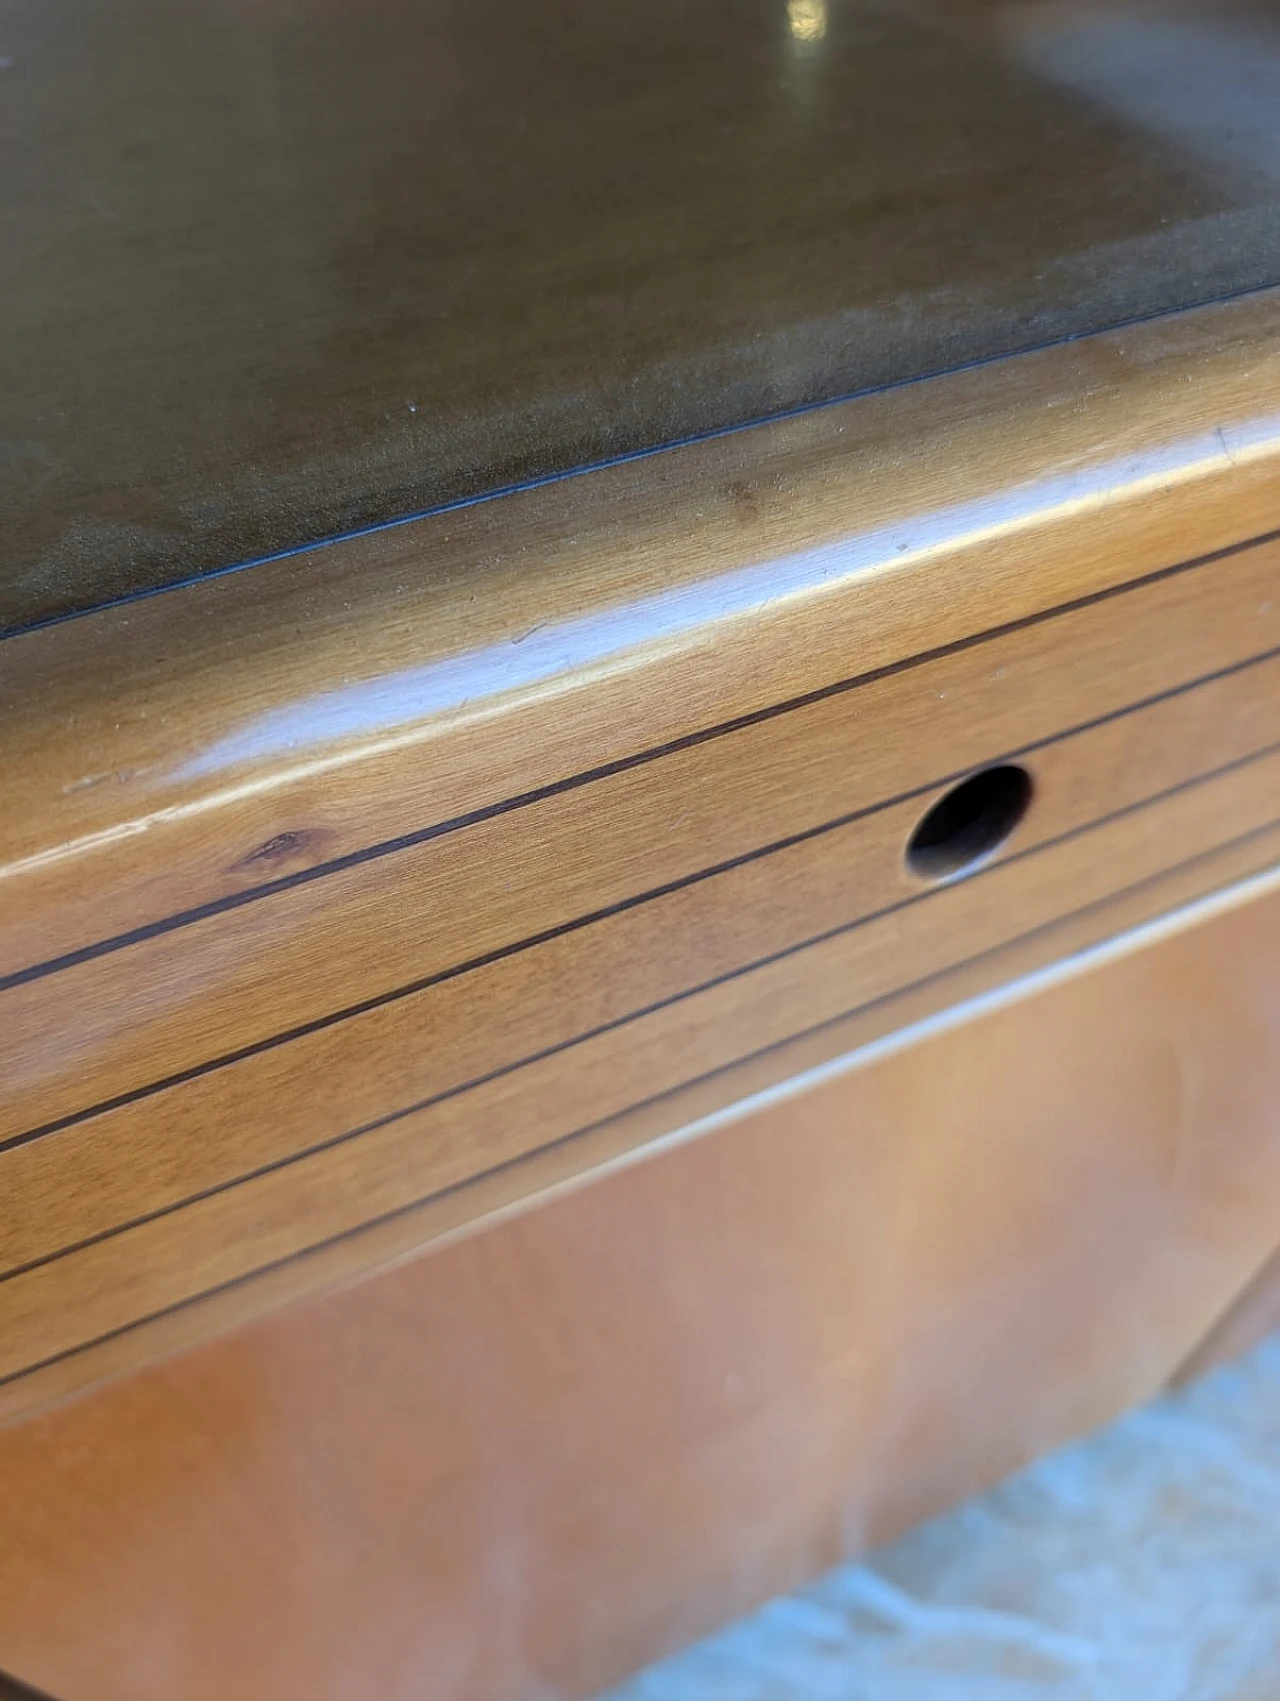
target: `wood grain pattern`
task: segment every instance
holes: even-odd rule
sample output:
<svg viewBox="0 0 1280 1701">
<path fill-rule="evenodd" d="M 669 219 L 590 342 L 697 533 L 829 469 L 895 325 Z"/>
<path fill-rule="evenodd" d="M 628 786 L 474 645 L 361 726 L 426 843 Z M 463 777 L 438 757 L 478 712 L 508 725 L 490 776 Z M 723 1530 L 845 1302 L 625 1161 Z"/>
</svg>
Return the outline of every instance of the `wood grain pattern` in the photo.
<svg viewBox="0 0 1280 1701">
<path fill-rule="evenodd" d="M 871 397 L 394 529 L 7 641 L 0 650 L 7 807 L 0 821 L 0 967 L 11 972 L 541 789 L 831 685 L 1275 530 L 1279 292 L 1268 293 Z"/>
<path fill-rule="evenodd" d="M 413 528 L 189 588 L 0 644 L 15 761 L 0 880 L 0 931 L 15 972 L 0 989 L 0 1374 L 9 1413 L 146 1352 L 177 1318 L 196 1336 L 234 1289 L 238 1316 L 278 1289 L 356 1272 L 387 1224 L 394 1240 L 444 1199 L 451 1232 L 546 1147 L 565 1177 L 590 1166 L 594 1131 L 627 1124 L 637 1141 L 677 1131 L 683 1094 L 807 1036 L 922 990 L 915 1018 L 944 1007 L 966 965 L 1018 951 L 1022 973 L 1050 962 L 1073 918 L 1099 916 L 1097 937 L 1155 915 L 1157 883 L 1173 879 L 1182 905 L 1261 868 L 1280 809 L 1280 544 L 1274 433 L 1267 413 L 1280 298 L 1266 295 L 710 442 L 420 524 L 415 547 L 457 546 L 454 575 L 408 592 L 398 568 Z M 903 847 L 925 808 L 959 776 L 1014 756 L 1032 776 L 1031 812 L 979 876 L 930 888 L 904 866 Z M 527 566 L 474 603 L 480 564 L 516 544 L 545 556 L 537 621 Z M 271 814 L 298 783 L 324 798 L 325 820 Z M 81 729 L 108 701 L 118 718 L 87 742 Z M 236 842 L 248 820 L 267 835 L 254 850 Z"/>
<path fill-rule="evenodd" d="M 665 887 L 1004 755 L 1280 646 L 1280 543 L 1253 547 L 724 734 L 473 824 L 78 962 L 0 993 L 0 1068 L 8 1093 L 0 1134 L 14 1136 L 426 980 Z M 1088 746 L 1079 751 L 1074 822 L 1038 805 L 1045 837 L 1146 794 L 1147 752 L 1136 745 L 1095 783 Z M 864 905 L 871 909 L 904 889 L 897 850 L 874 837 L 850 872 L 849 920 L 858 913 L 857 889 L 873 874 Z M 1238 754 L 1231 731 L 1211 721 L 1197 741 L 1203 765 Z M 1259 700 L 1239 712 L 1276 727 L 1268 673 L 1247 676 Z"/>
<path fill-rule="evenodd" d="M 28 1224 L 9 1244 L 26 1262 L 0 1279 L 0 1378 L 14 1384 L 12 1401 L 24 1403 L 24 1374 L 167 1310 L 408 1208 L 716 1070 L 918 982 L 927 982 L 972 954 L 975 910 L 987 950 L 1116 894 L 1118 868 L 1137 886 L 1171 866 L 1170 844 L 1184 864 L 1232 839 L 1248 841 L 1280 820 L 1280 758 L 1274 755 L 1171 795 L 1152 819 L 1141 810 L 909 906 L 832 934 L 680 999 L 669 1000 L 396 1114 L 316 1139 L 324 1112 L 313 1103 L 268 1146 L 292 1095 L 289 1082 L 250 1079 L 238 1103 L 207 1094 L 122 1109 L 123 1147 L 94 1118 L 63 1148 L 61 1135 L 11 1152 L 9 1195 Z M 356 1074 L 366 1081 L 381 1058 L 357 1038 Z M 482 984 L 468 1017 L 484 1021 L 493 1007 L 493 988 Z M 305 1060 L 323 1092 L 326 1066 L 341 1080 L 341 1064 L 313 1056 Z"/>
<path fill-rule="evenodd" d="M 833 826 L 456 975 L 86 1118 L 0 1154 L 0 1175 L 26 1209 L 0 1228 L 0 1271 L 163 1204 L 206 1187 L 446 1095 L 604 1030 L 610 1036 L 640 1015 L 841 931 L 858 929 L 861 950 L 878 929 L 900 935 L 907 908 L 921 907 L 919 923 L 945 959 L 989 948 L 1008 926 L 1041 925 L 1046 897 L 1011 906 L 1008 896 L 1038 880 L 1050 902 L 1090 901 L 1280 818 L 1274 749 L 1280 664 L 1271 659 L 1047 745 L 1026 758 L 1036 791 L 1033 811 L 1001 854 L 1020 861 L 1037 850 L 1050 859 L 1035 872 L 989 869 L 963 886 L 932 889 L 906 875 L 901 850 L 932 794 L 885 805 L 872 815 Z M 907 956 L 838 982 L 849 998 L 881 996 L 914 969 Z M 272 1105 L 268 1127 L 254 1110 Z M 1094 825 L 1137 810 L 1133 820 Z"/>
<path fill-rule="evenodd" d="M 1115 959 L 1265 895 L 1275 888 L 1280 857 L 1280 825 L 1257 831 L 947 970 L 635 1106 L 611 1118 L 375 1221 L 365 1221 L 343 1235 L 149 1317 L 31 1370 L 0 1388 L 0 1420 L 19 1418 L 74 1392 L 322 1290 L 341 1285 L 526 1209 L 648 1153 L 699 1136 L 738 1112 L 743 1103 L 761 1104 L 789 1098 L 798 1084 L 843 1066 L 842 1059 L 869 1060 L 915 1042 L 920 1034 L 971 1020 L 991 1005 L 1015 1000 L 1037 986 L 1091 971 Z"/>
<path fill-rule="evenodd" d="M 1273 1108 L 1280 1079 L 1280 288 L 1125 325 L 1123 319 L 1271 279 L 1279 250 L 1255 169 L 1163 137 L 1062 86 L 1060 45 L 1097 42 L 1090 4 L 832 9 L 819 56 L 745 0 L 729 50 L 720 13 L 570 7 L 532 25 L 501 0 L 463 17 L 377 0 L 349 26 L 331 6 L 219 6 L 175 31 L 150 0 L 125 0 L 144 29 L 95 55 L 98 21 L 16 11 L 15 114 L 58 146 L 18 150 L 44 187 L 0 191 L 20 237 L 9 279 L 14 564 L 0 564 L 0 628 L 89 609 L 0 644 L 0 1659 L 69 1701 L 439 1694 L 446 1701 L 575 1696 L 1118 1409 L 1268 1315 L 1280 1161 Z M 1030 812 L 964 879 L 925 884 L 903 858 L 922 813 L 975 768 L 1014 759 L 1029 775 Z M 440 68 L 492 93 L 517 64 L 537 111 L 519 160 L 441 102 Z M 936 365 L 950 372 L 716 437 L 665 443 Z M 1143 0 L 1124 27 L 1143 33 L 1210 17 L 1199 1 Z M 257 70 L 256 121 L 196 155 Z M 939 92 L 904 133 L 883 78 Z M 1233 52 L 1271 24 L 1243 0 L 1215 38 Z M 597 219 L 577 192 L 607 182 L 625 210 Z M 969 368 L 1024 337 L 1080 339 Z M 548 120 L 558 87 L 580 92 L 572 124 Z M 485 499 L 403 522 L 418 500 Z M 583 472 L 583 460 L 638 447 L 657 452 Z M 614 258 L 644 252 L 646 277 L 614 278 Z M 407 39 L 453 42 L 455 55 L 403 54 Z M 398 522 L 314 548 L 337 525 Z M 211 578 L 257 552 L 305 549 Z"/>
<path fill-rule="evenodd" d="M 12 1667 L 66 1701 L 207 1701 L 429 1693 L 446 1701 L 530 1701 L 545 1694 L 579 1697 L 1149 1394 L 1272 1252 L 1277 1225 L 1280 898 L 1273 896 L 833 1080 L 339 1295 L 292 1308 L 6 1432 L 0 1453 L 0 1643 Z"/>
</svg>

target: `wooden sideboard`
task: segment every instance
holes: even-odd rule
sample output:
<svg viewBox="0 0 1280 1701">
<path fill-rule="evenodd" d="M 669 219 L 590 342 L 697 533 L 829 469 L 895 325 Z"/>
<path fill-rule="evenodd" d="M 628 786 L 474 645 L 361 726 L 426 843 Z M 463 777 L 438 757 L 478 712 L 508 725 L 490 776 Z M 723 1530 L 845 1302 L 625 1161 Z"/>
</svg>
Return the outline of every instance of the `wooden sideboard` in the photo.
<svg viewBox="0 0 1280 1701">
<path fill-rule="evenodd" d="M 1190 3 L 835 7 L 550 9 L 541 34 L 506 0 L 444 19 L 381 0 L 355 26 L 328 2 L 208 0 L 180 30 L 154 0 L 131 0 L 128 56 L 91 6 L 17 7 L 12 72 L 22 164 L 0 206 L 17 257 L 0 290 L 11 317 L 12 511 L 0 588 L 0 1666 L 62 1700 L 546 1701 L 592 1690 L 1108 1417 L 1264 1326 L 1280 1239 L 1280 266 L 1273 180 L 1240 153 L 1270 136 L 1268 108 L 1241 108 L 1228 148 L 1213 90 L 1280 62 L 1274 8 Z M 1169 102 L 1190 56 L 1219 66 L 1192 107 Z"/>
<path fill-rule="evenodd" d="M 792 1075 L 791 1043 L 831 1053 L 954 1001 L 956 984 L 990 986 L 1059 956 L 1272 866 L 1279 819 L 1280 543 L 1270 539 L 1280 427 L 1264 410 L 1280 382 L 1280 301 L 1264 294 L 771 425 L 10 638 L 4 646 L 7 770 L 0 1051 L 7 1088 L 0 1170 L 12 1208 L 0 1230 L 0 1407 L 12 1414 L 291 1296 L 357 1274 L 597 1162 L 685 1126 L 687 1094 L 722 1109 L 742 1094 L 737 1069 L 771 1085 Z M 1016 804 L 991 847 L 958 839 L 959 870 L 906 855 L 921 819 L 968 775 L 1015 769 Z M 496 538 L 520 539 L 520 578 L 475 614 L 465 566 Z M 453 550 L 457 572 L 413 591 L 412 551 Z"/>
</svg>

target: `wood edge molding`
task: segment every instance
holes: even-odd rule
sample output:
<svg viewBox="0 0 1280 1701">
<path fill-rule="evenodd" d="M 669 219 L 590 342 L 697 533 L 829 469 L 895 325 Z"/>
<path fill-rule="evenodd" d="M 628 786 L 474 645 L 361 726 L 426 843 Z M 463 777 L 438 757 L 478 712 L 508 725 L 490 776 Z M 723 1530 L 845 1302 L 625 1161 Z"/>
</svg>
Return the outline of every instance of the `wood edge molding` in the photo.
<svg viewBox="0 0 1280 1701">
<path fill-rule="evenodd" d="M 1280 689 L 1280 653 L 1241 663 L 1241 651 L 1280 639 L 1280 604 L 1261 614 L 1280 569 L 1280 545 L 1269 544 L 867 687 L 746 728 L 710 751 L 704 746 L 471 829 L 88 959 L 3 993 L 0 1074 L 9 1083 L 0 1123 L 5 1151 L 85 1119 L 113 1100 L 117 1124 L 130 1102 L 186 1075 L 262 1069 L 273 1079 L 282 1044 L 328 1055 L 347 1022 L 352 1057 L 398 1030 L 412 1052 L 411 1012 L 515 974 L 529 993 L 538 961 L 569 965 L 562 952 L 612 948 L 638 1002 L 692 988 L 711 971 L 705 955 L 674 976 L 702 916 L 712 961 L 725 970 L 746 966 L 752 937 L 763 955 L 886 904 L 924 897 L 933 888 L 902 867 L 903 847 L 928 802 L 984 762 L 1023 763 L 1035 781 L 1033 813 L 993 863 L 1132 807 L 1158 807 L 1163 794 L 1189 828 L 1184 788 L 1263 757 L 1239 779 L 1265 813 L 1231 791 L 1230 820 L 1197 822 L 1220 843 L 1265 818 Z M 429 1095 L 427 1077 L 401 1055 L 383 1089 L 347 1102 L 351 1125 Z M 306 1117 L 310 1094 L 290 1094 L 287 1121 Z M 611 976 L 606 1007 L 620 1017 L 621 982 Z M 674 972 L 639 975 L 654 952 Z M 476 1047 L 460 1032 L 455 1040 L 481 1073 Z M 738 883 L 742 905 L 725 909 L 722 894 Z M 334 1133 L 336 1104 L 322 1110 L 320 1124 Z M 1082 729 L 1062 725 L 1090 709 L 1095 717 Z M 1199 678 L 1169 686 L 1170 669 Z M 486 1054 L 485 1069 L 519 1053 Z M 674 936 L 663 916 L 684 912 Z M 1010 750 L 1013 738 L 1046 737 Z"/>
<path fill-rule="evenodd" d="M 1136 950 L 1144 949 L 1280 887 L 1279 826 L 1165 874 L 880 1002 L 775 1046 L 394 1214 L 240 1280 L 46 1364 L 0 1387 L 0 1428 L 27 1418 L 117 1377 L 240 1326 L 285 1304 L 304 1303 L 445 1246 L 758 1109 L 1038 993 Z"/>
<path fill-rule="evenodd" d="M 1280 290 L 1270 290 L 680 447 L 61 623 L 0 643 L 8 806 L 0 830 L 0 971 L 9 971 L 210 903 L 225 902 L 617 763 L 627 763 L 810 694 L 1266 535 L 1279 523 Z"/>
</svg>

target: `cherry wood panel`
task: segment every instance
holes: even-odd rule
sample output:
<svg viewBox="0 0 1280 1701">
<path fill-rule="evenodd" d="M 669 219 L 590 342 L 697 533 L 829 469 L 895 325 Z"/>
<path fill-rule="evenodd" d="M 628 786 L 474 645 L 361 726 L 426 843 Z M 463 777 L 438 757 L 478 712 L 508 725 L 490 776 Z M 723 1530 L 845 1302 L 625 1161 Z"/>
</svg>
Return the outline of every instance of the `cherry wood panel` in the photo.
<svg viewBox="0 0 1280 1701">
<path fill-rule="evenodd" d="M 929 897 L 929 889 L 904 871 L 902 847 L 933 795 L 925 793 L 735 865 L 472 969 L 164 1089 L 148 1111 L 135 1099 L 41 1138 L 13 1143 L 0 1169 L 25 1211 L 0 1226 L 0 1264 L 25 1263 L 38 1245 L 68 1243 L 158 1204 L 139 1195 L 140 1183 L 177 1173 L 193 1191 L 226 1179 L 222 1150 L 235 1138 L 241 1171 L 447 1093 L 667 1001 L 836 929 Z M 1244 762 L 1276 732 L 1280 663 L 1271 658 L 1040 748 L 1025 757 L 1035 787 L 1032 812 L 999 855 L 1019 856 L 1200 778 Z M 1276 803 L 1270 762 L 1246 765 L 1205 794 L 1173 804 L 1172 825 L 1203 811 L 1185 842 L 1165 828 L 1165 816 L 1143 817 L 1136 864 L 1117 854 L 1115 837 L 1085 838 L 1068 855 L 1099 860 L 1108 890 L 1150 873 L 1151 848 L 1165 841 L 1175 858 L 1269 819 Z M 989 944 L 993 919 L 985 889 L 944 899 L 967 917 L 969 949 Z M 1233 804 L 1224 814 L 1216 800 L 1226 793 Z M 35 1195 L 23 1177 L 42 1177 Z"/>
<path fill-rule="evenodd" d="M 882 998 L 921 968 L 910 952 L 877 956 L 876 941 L 903 938 L 905 907 L 926 906 L 908 937 L 947 962 L 1006 941 L 1010 927 L 1043 927 L 1055 900 L 1068 909 L 1280 818 L 1277 753 L 1249 761 L 1251 750 L 1276 731 L 1280 662 L 1269 660 L 1044 747 L 1029 758 L 1035 807 L 1000 855 L 1016 861 L 1045 846 L 1056 851 L 1047 869 L 992 878 L 997 864 L 963 886 L 931 890 L 904 876 L 902 849 L 930 796 L 887 806 L 874 816 L 830 829 L 478 967 L 35 1138 L 12 1143 L 0 1156 L 0 1175 L 15 1209 L 0 1227 L 0 1270 L 11 1269 L 316 1147 L 322 1147 L 590 1038 L 626 1052 L 637 1018 L 844 930 L 857 930 L 858 969 L 843 967 L 829 988 L 811 984 L 810 957 L 796 957 L 795 972 L 814 1002 Z M 1213 783 L 1181 796 L 1211 755 L 1219 772 Z M 1091 833 L 1081 830 L 1138 807 L 1134 820 Z M 521 1136 L 538 1139 L 536 1119 L 524 1115 Z M 727 1026 L 717 1054 L 736 1038 Z"/>
<path fill-rule="evenodd" d="M 782 1102 L 810 1083 L 916 1043 L 922 1034 L 943 1031 L 1040 989 L 1101 966 L 1272 893 L 1280 880 L 1280 825 L 1260 829 L 979 955 L 683 1085 L 415 1204 L 134 1324 L 0 1386 L 0 1420 L 17 1417 L 296 1300 L 351 1281 L 542 1203 L 595 1177 L 706 1133 L 751 1105 Z"/>
<path fill-rule="evenodd" d="M 0 647 L 6 807 L 0 817 L 0 966 L 13 971 L 323 866 L 926 652 L 1276 529 L 1277 296 L 1268 292 L 829 408 L 331 546 L 9 640 Z"/>
<path fill-rule="evenodd" d="M 0 1644 L 12 1669 L 66 1701 L 259 1701 L 289 1693 L 497 1701 L 584 1695 L 1152 1393 L 1272 1254 L 1280 1195 L 1280 897 L 1271 896 L 900 1050 L 337 1295 L 290 1308 L 6 1431 L 0 1439 Z"/>
<path fill-rule="evenodd" d="M 1221 159 L 1097 113 L 1096 90 L 1062 87 L 1061 43 L 1097 41 L 1095 9 L 958 1 L 921 23 L 823 16 L 818 50 L 774 13 L 733 34 L 732 124 L 712 122 L 721 174 L 737 129 L 759 165 L 751 264 L 737 265 L 733 185 L 694 155 L 688 196 L 656 167 L 700 127 L 711 20 L 684 30 L 680 73 L 583 95 L 608 148 L 574 167 L 595 183 L 668 106 L 629 214 L 585 229 L 555 129 L 538 122 L 519 172 L 471 170 L 472 123 L 424 158 L 446 187 L 459 165 L 487 211 L 470 232 L 406 170 L 386 202 L 352 185 L 439 115 L 386 68 L 409 30 L 448 31 L 473 89 L 533 51 L 577 88 L 584 38 L 513 25 L 497 42 L 381 0 L 356 29 L 270 2 L 237 51 L 288 41 L 263 104 L 303 126 L 324 65 L 353 80 L 323 128 L 348 165 L 312 200 L 295 174 L 280 212 L 323 204 L 327 254 L 341 258 L 344 204 L 374 221 L 356 246 L 393 268 L 442 216 L 459 243 L 432 255 L 438 314 L 404 278 L 335 302 L 279 285 L 325 271 L 314 245 L 275 269 L 250 243 L 298 231 L 225 183 L 246 146 L 256 181 L 292 152 L 245 133 L 202 158 L 204 238 L 190 224 L 188 137 L 226 127 L 214 54 L 202 100 L 119 99 L 122 82 L 193 64 L 209 20 L 172 34 L 145 0 L 127 64 L 107 54 L 35 168 L 142 126 L 172 136 L 193 265 L 175 294 L 162 160 L 143 161 L 116 233 L 76 251 L 56 180 L 17 200 L 18 327 L 16 568 L 0 567 L 0 624 L 95 609 L 0 643 L 0 1415 L 0 1660 L 63 1696 L 435 1695 L 489 1701 L 578 1694 L 893 1529 L 1220 1352 L 1267 1313 L 1276 1232 L 1280 897 L 1280 290 L 1101 332 L 1100 323 L 1268 278 L 1266 220 Z M 994 94 L 964 159 L 1011 135 L 1084 137 L 1093 187 L 1141 181 L 1140 197 L 1085 196 L 1076 155 L 975 179 L 898 211 L 851 214 L 839 150 L 788 190 L 817 133 L 857 142 L 858 183 L 912 191 L 956 108 L 946 101 L 891 154 L 863 145 L 870 106 L 840 94 L 876 65 Z M 898 379 L 1019 344 L 1016 300 L 1082 339 L 524 488 L 169 590 L 175 578 L 409 511 L 426 478 L 434 501 L 838 393 L 842 372 Z M 967 880 L 926 888 L 902 863 L 907 833 L 951 779 L 1016 754 L 1033 777 L 1033 807 L 1006 847 Z M 38 130 L 91 59 L 95 26 L 36 28 L 20 5 L 15 112 Z M 650 254 L 643 347 L 598 278 L 600 253 Z M 242 317 L 250 297 L 329 337 L 302 393 L 279 381 L 300 345 Z M 1181 22 L 1230 53 L 1268 36 L 1259 8 L 1243 0 L 1209 33 L 1198 4 Z M 851 330 L 847 242 L 866 248 L 877 318 Z M 520 241 L 508 221 L 541 171 L 558 189 Z M 586 27 L 597 48 L 658 26 L 624 10 Z M 199 246 L 231 207 L 239 240 L 202 271 Z M 690 269 L 688 215 L 714 202 L 707 255 Z M 382 390 L 431 376 L 427 416 Z M 1169 6 L 1149 0 L 1125 27 L 1166 30 Z M 762 123 L 750 87 L 792 104 Z M 916 329 L 886 343 L 884 302 Z"/>
<path fill-rule="evenodd" d="M 314 1139 L 323 1111 L 307 1104 L 274 1148 L 268 1144 L 277 1100 L 289 1104 L 291 1083 L 249 1078 L 237 1100 L 194 1086 L 115 1113 L 126 1134 L 121 1146 L 98 1118 L 69 1133 L 10 1151 L 7 1196 L 24 1223 L 9 1245 L 28 1259 L 0 1281 L 0 1374 L 21 1404 L 24 1376 L 157 1315 L 378 1221 L 715 1070 L 951 968 L 972 954 L 975 913 L 986 948 L 1016 939 L 1113 896 L 1123 869 L 1131 888 L 1234 839 L 1249 842 L 1280 819 L 1280 758 L 1273 753 L 976 877 L 720 980 L 684 998 L 668 1000 L 396 1115 Z M 356 1071 L 375 1078 L 386 1054 L 357 1040 Z M 466 1015 L 485 1021 L 498 995 L 482 981 Z M 336 1061 L 313 1056 L 303 1060 L 321 1089 Z M 78 1235 L 88 1242 L 59 1252 L 59 1237 Z M 1053 960 L 1052 933 L 1043 939 L 1041 961 Z M 937 985 L 934 1008 L 942 1007 L 948 988 Z"/>
<path fill-rule="evenodd" d="M 7 1204 L 0 1216 L 0 1367 L 10 1411 L 146 1353 L 169 1327 L 197 1335 L 234 1289 L 234 1306 L 356 1272 L 388 1223 L 392 1239 L 442 1199 L 452 1232 L 546 1148 L 564 1177 L 590 1165 L 588 1134 L 626 1123 L 631 1144 L 679 1133 L 682 1093 L 851 1016 L 925 987 L 918 1017 L 944 1008 L 963 965 L 1031 942 L 1023 971 L 1052 963 L 1063 921 L 1133 899 L 1151 921 L 1164 877 L 1186 875 L 1182 904 L 1264 869 L 1277 810 L 1275 740 L 1280 558 L 1274 386 L 1280 296 L 1268 294 L 848 404 L 466 510 L 0 643 L 8 808 L 0 814 L 0 931 L 16 975 L 0 996 Z M 908 831 L 950 777 L 1019 752 L 1036 784 L 1030 817 L 979 879 L 928 892 L 902 867 Z M 446 569 L 426 580 L 407 571 L 412 549 L 439 549 Z"/>
<path fill-rule="evenodd" d="M 17 1135 L 411 986 L 851 814 L 1092 720 L 1280 645 L 1280 543 L 1245 549 L 743 727 L 487 819 L 61 968 L 0 992 L 0 1073 L 7 1084 L 2 1133 Z M 1272 669 L 1261 668 L 1229 681 L 1203 703 L 1199 730 L 1175 734 L 1187 763 L 1169 768 L 1150 748 L 1165 736 L 1160 715 L 1125 728 L 1129 743 L 1094 770 L 1092 744 L 1078 745 L 1062 806 L 1037 805 L 1038 828 L 1045 838 L 1159 789 L 1162 766 L 1169 784 L 1252 747 L 1279 728 Z M 908 830 L 893 816 L 854 836 L 844 920 L 883 904 L 907 889 L 898 849 Z"/>
</svg>

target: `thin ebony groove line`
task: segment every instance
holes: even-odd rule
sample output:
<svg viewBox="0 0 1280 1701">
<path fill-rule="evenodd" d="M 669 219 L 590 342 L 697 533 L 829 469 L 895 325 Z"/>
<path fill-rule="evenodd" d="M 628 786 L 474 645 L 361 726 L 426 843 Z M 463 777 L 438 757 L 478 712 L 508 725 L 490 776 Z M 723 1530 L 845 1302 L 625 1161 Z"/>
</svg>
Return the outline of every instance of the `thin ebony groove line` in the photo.
<svg viewBox="0 0 1280 1701">
<path fill-rule="evenodd" d="M 900 912 L 936 896 L 955 880 L 934 886 L 762 956 L 513 1061 L 504 1062 L 475 1077 L 246 1171 L 1 1272 L 0 1285 L 43 1265 L 50 1264 L 112 1238 L 361 1137 L 622 1028 L 675 1005 Z M 1097 818 L 976 870 L 965 882 L 979 880 L 1127 816 L 1157 806 L 1175 795 L 1280 751 L 1279 741 L 1264 749 Z M 1129 889 L 1123 887 L 1119 893 L 1093 901 L 1102 904 Z M 1234 840 L 1199 855 L 1210 855 L 1232 844 Z M 1039 926 L 1055 925 L 1056 918 Z"/>
<path fill-rule="evenodd" d="M 1 1388 L 118 1339 L 135 1330 L 229 1292 L 392 1221 L 434 1201 L 446 1199 L 483 1180 L 491 1179 L 543 1153 L 554 1151 L 620 1119 L 791 1044 L 930 985 L 1031 940 L 1048 931 L 1136 893 L 1149 886 L 1279 828 L 1279 816 L 1258 827 L 1125 887 L 939 970 L 766 1045 L 664 1091 L 453 1184 L 432 1191 L 416 1199 L 171 1304 L 0 1377 Z"/>
<path fill-rule="evenodd" d="M 554 940 L 690 886 L 875 815 L 952 784 L 973 770 L 968 766 L 874 804 L 863 807 L 645 891 L 433 973 L 172 1074 L 0 1140 L 0 1154 L 306 1036 Z M 984 766 L 1013 761 L 1252 668 L 1280 655 L 1280 645 L 1269 650 L 1010 751 L 986 759 Z M 1150 798 L 1144 798 L 1073 830 L 1072 834 L 1100 824 L 1133 807 L 1140 807 L 1269 753 L 1274 747 L 1264 746 L 1217 768 L 1205 770 Z"/>
<path fill-rule="evenodd" d="M 377 521 L 158 585 L 127 592 L 104 601 L 0 628 L 0 642 L 227 577 L 484 504 L 751 431 L 935 380 L 983 370 L 1005 361 L 1041 353 L 1266 294 L 1280 286 L 1279 278 L 1170 307 L 1157 309 L 1055 337 L 1026 343 L 1007 350 L 929 369 L 924 373 L 888 380 L 666 441 L 628 450 L 557 471 L 515 480 L 490 490 L 451 499 L 381 521 Z"/>
<path fill-rule="evenodd" d="M 0 993 L 277 894 L 535 804 L 846 693 L 1180 575 L 1280 539 L 1280 528 L 1215 551 L 1178 563 L 933 648 L 698 731 L 432 825 L 378 843 L 172 915 L 0 977 Z"/>
<path fill-rule="evenodd" d="M 971 765 L 934 779 L 922 785 L 673 880 L 445 968 L 246 1045 L 0 1140 L 0 1154 L 262 1053 L 536 947 L 626 911 L 918 798 L 950 785 L 972 771 Z M 1016 760 L 1262 664 L 1280 654 L 1279 646 L 1018 748 L 987 758 L 983 766 Z M 1163 796 L 1268 753 L 1269 746 L 1184 780 Z M 1085 827 L 1112 818 L 1109 814 Z"/>
</svg>

